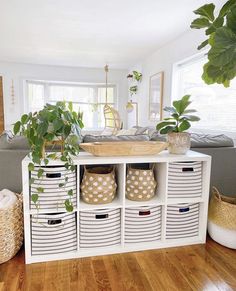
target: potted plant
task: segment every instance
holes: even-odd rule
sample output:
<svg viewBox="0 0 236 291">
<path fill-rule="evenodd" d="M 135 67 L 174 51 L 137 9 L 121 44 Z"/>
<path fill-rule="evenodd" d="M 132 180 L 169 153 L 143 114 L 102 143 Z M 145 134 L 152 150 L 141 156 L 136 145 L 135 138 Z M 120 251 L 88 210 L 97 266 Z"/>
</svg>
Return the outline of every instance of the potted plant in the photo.
<svg viewBox="0 0 236 291">
<path fill-rule="evenodd" d="M 162 134 L 168 134 L 168 142 L 169 144 L 168 149 L 170 153 L 175 154 L 185 154 L 190 148 L 190 134 L 184 131 L 188 130 L 191 126 L 191 122 L 195 122 L 201 119 L 197 116 L 190 114 L 197 111 L 194 109 L 187 109 L 191 103 L 190 99 L 190 95 L 185 95 L 179 100 L 173 101 L 173 107 L 165 107 L 164 110 L 170 113 L 172 117 L 165 118 L 164 120 L 157 124 L 156 129 Z"/>
<path fill-rule="evenodd" d="M 72 103 L 58 102 L 54 105 L 46 104 L 43 109 L 37 112 L 22 115 L 21 119 L 14 124 L 13 130 L 15 135 L 19 133 L 26 137 L 29 143 L 31 151 L 30 154 L 32 161 L 28 166 L 29 171 L 37 171 L 37 178 L 42 179 L 44 172 L 44 167 L 48 165 L 50 159 L 59 159 L 64 162 L 65 169 L 75 172 L 75 167 L 73 163 L 72 156 L 75 156 L 79 153 L 78 134 L 83 126 L 82 120 L 78 117 L 78 113 L 73 111 Z M 37 188 L 37 192 L 32 194 L 31 198 L 37 209 L 40 207 L 40 193 L 44 192 L 43 186 Z M 69 198 L 64 201 L 64 205 L 67 211 L 73 211 L 73 205 L 71 201 L 73 191 L 72 189 L 67 192 Z M 59 188 L 64 187 L 69 179 L 65 176 L 65 182 L 58 185 Z M 60 152 L 55 152 L 55 145 L 60 145 Z M 47 152 L 45 149 L 46 147 L 54 152 Z M 30 179 L 30 184 L 34 184 L 34 179 Z"/>
<path fill-rule="evenodd" d="M 135 95 L 136 93 L 137 95 L 138 87 L 136 84 L 135 86 L 131 86 L 129 89 L 131 96 Z"/>
</svg>

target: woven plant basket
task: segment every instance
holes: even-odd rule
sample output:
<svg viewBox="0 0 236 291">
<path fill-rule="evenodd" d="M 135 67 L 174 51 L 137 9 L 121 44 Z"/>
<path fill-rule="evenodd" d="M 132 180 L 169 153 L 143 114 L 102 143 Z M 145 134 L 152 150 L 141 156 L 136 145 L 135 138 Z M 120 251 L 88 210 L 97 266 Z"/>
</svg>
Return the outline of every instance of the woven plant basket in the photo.
<svg viewBox="0 0 236 291">
<path fill-rule="evenodd" d="M 23 214 L 22 199 L 22 195 L 16 194 L 18 199 L 15 205 L 8 209 L 0 210 L 0 264 L 5 262 L 9 260 L 16 255 L 16 254 L 20 249 L 23 243 Z"/>
<path fill-rule="evenodd" d="M 115 197 L 116 193 L 117 186 L 115 178 L 115 167 L 99 167 L 89 168 L 84 167 L 84 173 L 81 185 L 81 195 L 83 201 L 89 204 L 104 204 L 111 203 Z"/>
<path fill-rule="evenodd" d="M 126 198 L 130 200 L 137 201 L 147 201 L 153 198 L 156 192 L 157 183 L 155 179 L 154 172 L 154 165 L 149 169 L 143 169 L 133 168 L 129 165 L 128 168 L 126 180 Z"/>
<path fill-rule="evenodd" d="M 209 211 L 208 216 L 209 220 L 221 227 L 232 230 L 236 230 L 236 197 L 231 197 L 225 196 L 221 194 L 220 193 L 216 187 L 213 187 L 213 191 L 209 206 Z"/>
</svg>

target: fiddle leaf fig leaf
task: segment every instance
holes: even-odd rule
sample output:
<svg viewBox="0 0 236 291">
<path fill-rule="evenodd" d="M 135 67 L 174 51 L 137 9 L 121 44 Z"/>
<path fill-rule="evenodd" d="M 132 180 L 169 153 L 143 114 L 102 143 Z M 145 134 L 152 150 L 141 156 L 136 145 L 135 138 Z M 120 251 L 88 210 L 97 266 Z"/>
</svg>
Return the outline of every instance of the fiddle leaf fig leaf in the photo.
<svg viewBox="0 0 236 291">
<path fill-rule="evenodd" d="M 192 28 L 199 29 L 207 27 L 211 26 L 210 25 L 210 23 L 208 19 L 204 18 L 198 18 L 193 21 L 192 22 L 190 27 Z"/>
<path fill-rule="evenodd" d="M 215 6 L 212 2 L 211 4 L 207 4 L 202 6 L 196 10 L 195 9 L 194 13 L 203 17 L 211 21 L 214 21 L 215 17 L 214 16 L 214 12 Z"/>
<path fill-rule="evenodd" d="M 184 120 L 183 121 L 180 125 L 179 124 L 178 131 L 181 132 L 185 131 L 191 127 L 191 124 L 188 122 L 190 121 Z"/>
</svg>

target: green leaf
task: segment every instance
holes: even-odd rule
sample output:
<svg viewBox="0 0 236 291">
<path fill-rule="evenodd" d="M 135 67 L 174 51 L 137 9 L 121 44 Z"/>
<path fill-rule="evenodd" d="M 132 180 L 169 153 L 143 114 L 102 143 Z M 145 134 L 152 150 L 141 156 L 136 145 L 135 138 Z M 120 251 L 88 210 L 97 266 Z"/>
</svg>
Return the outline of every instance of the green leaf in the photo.
<svg viewBox="0 0 236 291">
<path fill-rule="evenodd" d="M 198 111 L 194 109 L 193 109 L 188 109 L 184 111 L 183 114 L 185 114 L 194 113 Z"/>
<path fill-rule="evenodd" d="M 21 119 L 21 123 L 24 124 L 26 124 L 28 120 L 28 116 L 29 115 L 25 114 L 23 115 L 22 115 Z"/>
<path fill-rule="evenodd" d="M 44 171 L 45 170 L 41 168 L 38 170 L 37 177 L 40 178 L 43 176 Z"/>
<path fill-rule="evenodd" d="M 176 109 L 177 112 L 181 115 L 185 110 L 191 103 L 189 100 L 190 99 L 190 95 L 187 95 L 183 96 L 181 100 L 179 100 L 173 101 L 173 105 Z"/>
<path fill-rule="evenodd" d="M 60 130 L 64 125 L 64 122 L 60 119 L 56 119 L 58 120 L 54 120 L 53 123 L 54 131 L 56 132 Z"/>
<path fill-rule="evenodd" d="M 176 113 L 176 109 L 173 107 L 166 107 L 165 106 L 164 111 L 172 113 Z"/>
<path fill-rule="evenodd" d="M 73 196 L 73 190 L 71 189 L 66 193 L 70 196 Z"/>
<path fill-rule="evenodd" d="M 73 103 L 71 102 L 68 103 L 68 108 L 71 113 L 73 110 Z"/>
<path fill-rule="evenodd" d="M 81 119 L 78 119 L 78 122 L 81 129 L 85 126 L 84 125 Z"/>
<path fill-rule="evenodd" d="M 34 171 L 34 164 L 33 163 L 29 163 L 28 166 L 28 170 L 31 171 L 29 172 Z"/>
<path fill-rule="evenodd" d="M 206 18 L 211 21 L 214 21 L 215 17 L 214 16 L 214 12 L 215 6 L 212 2 L 211 4 L 206 4 L 202 6 L 193 12 L 196 14 Z"/>
<path fill-rule="evenodd" d="M 35 180 L 34 178 L 30 178 L 29 183 L 30 185 L 34 184 Z"/>
<path fill-rule="evenodd" d="M 194 20 L 193 20 L 190 26 L 190 27 L 195 29 L 199 29 L 203 28 L 208 27 L 211 25 L 208 19 L 204 18 L 200 17 L 202 18 L 198 18 Z"/>
<path fill-rule="evenodd" d="M 160 130 L 160 134 L 166 134 L 172 132 L 173 132 L 177 129 L 176 128 L 175 126 L 167 126 L 165 127 Z"/>
<path fill-rule="evenodd" d="M 55 160 L 57 157 L 57 153 L 52 153 L 50 154 L 49 155 L 48 153 L 47 158 Z"/>
<path fill-rule="evenodd" d="M 172 121 L 165 121 L 158 123 L 156 126 L 156 130 L 158 130 L 158 131 L 163 128 L 170 125 L 174 125 L 177 123 L 174 121 L 170 122 Z"/>
<path fill-rule="evenodd" d="M 181 132 L 185 131 L 191 127 L 191 124 L 186 120 L 185 120 L 179 125 L 178 130 L 180 132 Z"/>
<path fill-rule="evenodd" d="M 71 126 L 69 125 L 65 125 L 63 131 L 63 136 L 65 140 L 69 135 L 71 132 Z"/>
<path fill-rule="evenodd" d="M 45 166 L 47 166 L 49 162 L 50 161 L 46 158 L 45 157 L 44 162 Z"/>
<path fill-rule="evenodd" d="M 207 45 L 208 45 L 208 39 L 204 41 L 196 48 L 199 50 L 200 50 Z"/>
<path fill-rule="evenodd" d="M 230 0 L 226 2 L 221 9 L 219 15 L 220 17 L 224 17 L 230 9 L 231 7 L 235 5 L 235 0 Z"/>
<path fill-rule="evenodd" d="M 65 184 L 63 183 L 59 183 L 59 187 L 61 188 L 65 186 Z"/>
<path fill-rule="evenodd" d="M 54 133 L 48 133 L 45 135 L 45 139 L 48 141 L 53 141 L 53 140 L 55 137 Z"/>
<path fill-rule="evenodd" d="M 233 6 L 231 10 L 227 15 L 226 20 L 227 18 L 227 27 L 229 28 L 236 33 L 236 5 L 234 6 Z"/>
<path fill-rule="evenodd" d="M 35 204 L 37 203 L 39 197 L 38 194 L 32 194 L 31 197 L 32 202 Z"/>
<path fill-rule="evenodd" d="M 21 122 L 19 121 L 17 121 L 14 125 L 13 129 L 14 135 L 17 135 L 19 133 L 21 125 Z"/>
<path fill-rule="evenodd" d="M 44 188 L 40 187 L 38 187 L 37 190 L 39 193 L 43 193 L 44 192 Z"/>
<path fill-rule="evenodd" d="M 65 202 L 65 207 L 67 212 L 72 212 L 73 210 L 73 206 L 69 199 L 66 199 Z"/>
<path fill-rule="evenodd" d="M 48 128 L 49 125 L 47 121 L 44 121 L 40 123 L 38 127 L 37 131 L 40 136 L 44 136 L 47 132 Z"/>
<path fill-rule="evenodd" d="M 182 115 L 182 117 L 189 121 L 194 122 L 198 121 L 201 119 L 197 116 L 193 115 Z"/>
</svg>

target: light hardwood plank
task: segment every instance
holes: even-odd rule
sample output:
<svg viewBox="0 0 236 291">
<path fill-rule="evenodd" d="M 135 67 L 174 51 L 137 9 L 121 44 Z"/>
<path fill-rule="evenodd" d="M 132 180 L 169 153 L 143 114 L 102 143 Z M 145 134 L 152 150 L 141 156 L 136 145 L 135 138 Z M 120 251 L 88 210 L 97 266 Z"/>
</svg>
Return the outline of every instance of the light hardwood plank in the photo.
<svg viewBox="0 0 236 291">
<path fill-rule="evenodd" d="M 17 290 L 36 291 L 127 291 L 148 291 L 201 290 L 208 291 L 218 290 L 231 291 L 236 290 L 236 251 L 221 246 L 208 238 L 206 245 L 199 245 L 165 249 L 113 255 L 43 263 L 28 265 L 24 265 L 24 252 L 22 249 L 16 257 L 0 266 L 0 291 L 13 291 Z"/>
</svg>

